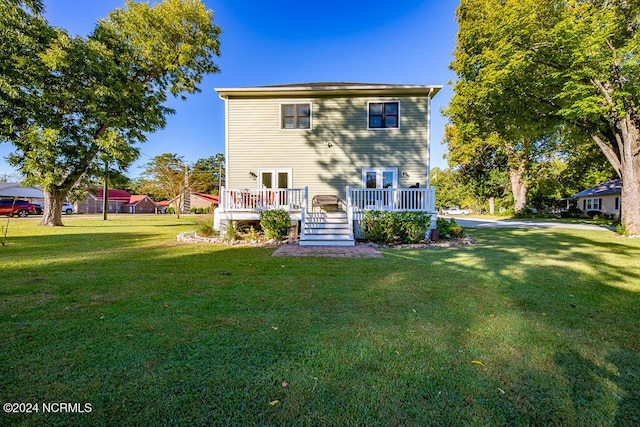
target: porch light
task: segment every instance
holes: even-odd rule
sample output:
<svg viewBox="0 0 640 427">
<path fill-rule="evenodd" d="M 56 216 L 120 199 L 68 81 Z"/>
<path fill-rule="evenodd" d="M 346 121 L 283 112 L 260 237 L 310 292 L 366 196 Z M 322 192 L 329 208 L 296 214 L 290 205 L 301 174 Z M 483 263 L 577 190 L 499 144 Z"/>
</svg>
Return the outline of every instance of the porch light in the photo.
<svg viewBox="0 0 640 427">
<path fill-rule="evenodd" d="M 252 180 L 256 180 L 257 179 L 257 175 L 254 171 L 250 171 L 249 174 L 249 175 Z"/>
<path fill-rule="evenodd" d="M 405 179 L 410 177 L 410 176 L 406 171 L 402 171 L 401 174 L 402 177 L 405 178 Z"/>
</svg>

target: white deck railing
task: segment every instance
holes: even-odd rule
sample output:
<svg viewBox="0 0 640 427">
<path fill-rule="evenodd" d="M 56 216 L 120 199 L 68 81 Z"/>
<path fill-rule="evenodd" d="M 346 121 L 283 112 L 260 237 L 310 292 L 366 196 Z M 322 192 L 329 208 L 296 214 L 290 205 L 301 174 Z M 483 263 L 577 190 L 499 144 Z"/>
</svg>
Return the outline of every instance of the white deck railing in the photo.
<svg viewBox="0 0 640 427">
<path fill-rule="evenodd" d="M 222 187 L 221 192 L 221 200 L 220 205 L 225 212 L 257 212 L 272 209 L 284 209 L 288 211 L 301 211 L 306 204 L 305 197 L 305 189 L 287 188 L 289 189 L 262 189 L 258 190 L 242 189 L 229 189 Z"/>
<path fill-rule="evenodd" d="M 367 210 L 396 211 L 408 211 L 435 212 L 435 192 L 434 188 L 398 188 L 394 189 L 390 188 L 384 189 L 354 188 L 348 188 L 347 198 L 355 215 Z"/>
<path fill-rule="evenodd" d="M 431 188 L 401 188 L 375 189 L 346 187 L 346 210 L 349 215 L 361 213 L 366 210 L 435 212 L 435 190 Z M 228 189 L 223 187 L 221 195 L 221 207 L 228 212 L 258 212 L 264 210 L 281 208 L 290 211 L 301 211 L 310 209 L 308 201 L 309 196 L 307 188 L 273 189 Z"/>
</svg>

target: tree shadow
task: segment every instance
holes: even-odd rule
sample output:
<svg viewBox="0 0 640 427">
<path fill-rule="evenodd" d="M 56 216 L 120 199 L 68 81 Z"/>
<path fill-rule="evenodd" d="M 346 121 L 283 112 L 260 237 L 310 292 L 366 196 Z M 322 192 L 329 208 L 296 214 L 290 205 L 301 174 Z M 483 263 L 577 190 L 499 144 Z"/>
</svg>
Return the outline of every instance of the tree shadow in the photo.
<svg viewBox="0 0 640 427">
<path fill-rule="evenodd" d="M 61 250 L 50 242 L 33 255 L 33 265 L 19 263 L 6 270 L 7 278 L 24 277 L 37 265 L 45 281 L 29 282 L 13 279 L 2 288 L 0 342 L 4 367 L 0 369 L 7 401 L 28 397 L 53 400 L 64 398 L 96 402 L 93 414 L 72 421 L 109 424 L 118 419 L 132 425 L 169 420 L 186 424 L 364 424 L 464 424 L 545 425 L 618 422 L 621 426 L 637 419 L 639 361 L 638 293 L 611 284 L 610 280 L 637 280 L 637 275 L 616 264 L 616 257 L 638 256 L 638 245 L 605 237 L 553 231 L 476 230 L 476 247 L 438 250 L 385 251 L 384 259 L 271 258 L 271 249 L 237 248 L 197 245 L 140 244 L 139 235 L 111 233 L 99 236 L 115 246 L 96 254 L 89 270 L 85 259 L 50 255 Z M 76 243 L 97 238 L 95 234 L 75 235 Z M 611 383 L 621 391 L 617 403 L 610 395 Z M 596 265 L 602 268 L 579 271 L 572 260 L 583 266 Z M 590 353 L 603 354 L 604 362 L 596 363 Z M 603 252 L 591 250 L 602 243 Z"/>
<path fill-rule="evenodd" d="M 640 425 L 640 353 L 624 350 L 619 350 L 609 353 L 604 361 L 604 365 L 613 365 L 608 368 L 594 362 L 583 356 L 574 348 L 557 354 L 554 360 L 562 370 L 564 375 L 570 386 L 575 414 L 575 425 L 586 425 L 592 422 L 590 415 L 593 410 L 605 412 L 607 404 L 618 407 L 615 416 L 611 421 L 611 425 L 622 426 Z M 609 387 L 605 387 L 604 382 L 610 382 L 616 385 L 617 391 L 612 394 Z"/>
<path fill-rule="evenodd" d="M 426 186 L 427 176 L 427 103 L 426 96 L 384 96 L 366 95 L 355 97 L 342 96 L 313 98 L 313 129 L 305 134 L 304 139 L 314 161 L 313 171 L 317 176 L 312 177 L 313 182 L 321 182 L 343 197 L 346 186 L 359 188 L 363 186 L 362 173 L 363 168 L 398 168 L 398 187 L 408 187 L 418 182 L 422 186 Z M 368 129 L 368 105 L 369 101 L 400 101 L 400 127 L 396 129 Z"/>
</svg>

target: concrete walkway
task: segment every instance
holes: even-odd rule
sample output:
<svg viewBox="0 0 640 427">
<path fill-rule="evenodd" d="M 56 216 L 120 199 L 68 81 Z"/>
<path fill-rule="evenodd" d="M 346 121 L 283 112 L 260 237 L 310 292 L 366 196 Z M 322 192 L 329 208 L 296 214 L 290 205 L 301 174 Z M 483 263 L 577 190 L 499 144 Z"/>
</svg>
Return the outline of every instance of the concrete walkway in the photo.
<svg viewBox="0 0 640 427">
<path fill-rule="evenodd" d="M 374 247 L 364 244 L 357 244 L 354 246 L 301 246 L 297 244 L 287 244 L 279 246 L 272 254 L 272 256 L 281 257 L 318 257 L 341 258 L 383 258 L 383 255 Z"/>
<path fill-rule="evenodd" d="M 521 220 L 501 220 L 491 219 L 471 218 L 456 216 L 454 219 L 459 225 L 465 228 L 551 228 L 579 229 L 588 230 L 595 230 L 602 231 L 611 230 L 615 231 L 616 228 L 591 224 L 585 224 L 569 223 L 549 221 Z M 448 219 L 453 217 L 446 216 L 444 218 Z"/>
</svg>

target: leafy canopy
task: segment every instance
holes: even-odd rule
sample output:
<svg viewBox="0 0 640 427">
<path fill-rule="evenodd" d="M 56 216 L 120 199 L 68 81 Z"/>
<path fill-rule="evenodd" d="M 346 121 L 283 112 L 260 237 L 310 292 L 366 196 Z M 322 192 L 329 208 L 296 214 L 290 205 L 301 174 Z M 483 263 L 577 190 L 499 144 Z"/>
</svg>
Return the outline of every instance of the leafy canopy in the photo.
<svg viewBox="0 0 640 427">
<path fill-rule="evenodd" d="M 125 7 L 113 11 L 104 19 L 98 22 L 89 37 L 71 37 L 62 29 L 50 27 L 39 14 L 41 2 L 33 1 L 33 8 L 20 1 L 2 2 L 0 33 L 5 42 L 13 39 L 11 51 L 0 54 L 1 66 L 5 71 L 0 79 L 0 139 L 14 143 L 15 151 L 8 161 L 20 169 L 30 182 L 39 184 L 55 199 L 61 200 L 84 174 L 94 172 L 105 161 L 111 162 L 121 169 L 128 167 L 139 155 L 138 144 L 145 141 L 147 134 L 164 128 L 167 115 L 175 112 L 165 105 L 169 94 L 182 97 L 200 91 L 198 85 L 206 74 L 220 72 L 213 60 L 219 53 L 219 37 L 222 31 L 213 21 L 213 13 L 198 0 L 164 0 L 153 5 L 127 0 Z"/>
</svg>

